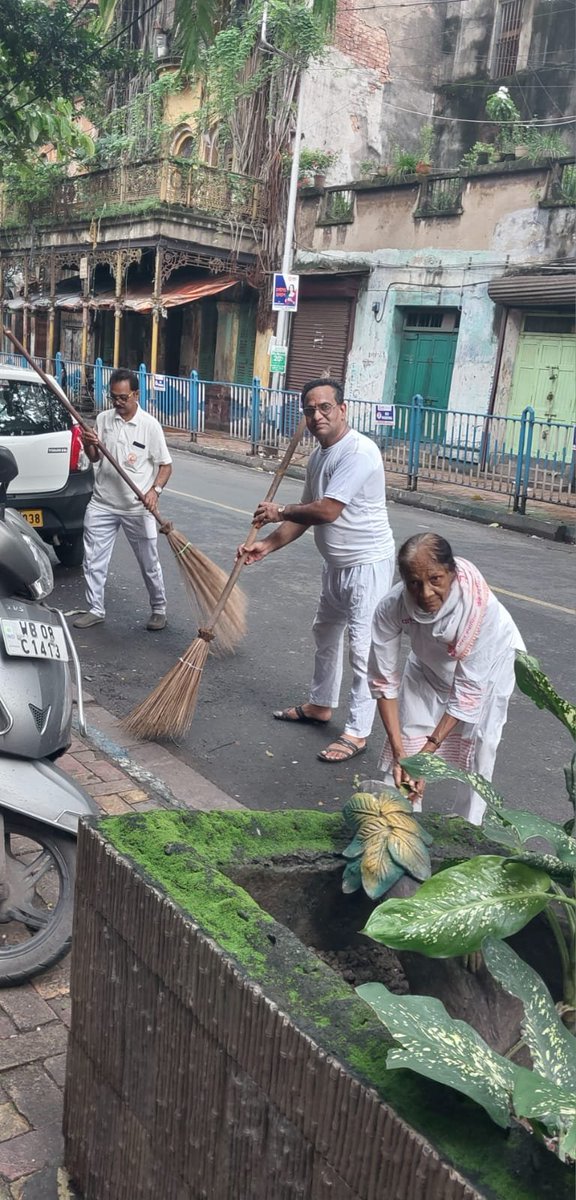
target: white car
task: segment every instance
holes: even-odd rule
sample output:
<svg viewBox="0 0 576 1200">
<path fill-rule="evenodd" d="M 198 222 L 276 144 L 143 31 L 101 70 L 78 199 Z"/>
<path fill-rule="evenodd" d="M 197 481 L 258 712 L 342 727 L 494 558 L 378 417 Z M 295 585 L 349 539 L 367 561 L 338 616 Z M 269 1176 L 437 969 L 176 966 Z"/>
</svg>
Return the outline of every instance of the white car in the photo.
<svg viewBox="0 0 576 1200">
<path fill-rule="evenodd" d="M 9 506 L 20 511 L 45 542 L 52 545 L 59 560 L 65 566 L 80 566 L 83 555 L 83 521 L 93 484 L 93 470 L 83 448 L 79 426 L 33 370 L 0 364 L 0 444 L 13 452 L 20 473 L 10 486 L 7 501 Z"/>
</svg>

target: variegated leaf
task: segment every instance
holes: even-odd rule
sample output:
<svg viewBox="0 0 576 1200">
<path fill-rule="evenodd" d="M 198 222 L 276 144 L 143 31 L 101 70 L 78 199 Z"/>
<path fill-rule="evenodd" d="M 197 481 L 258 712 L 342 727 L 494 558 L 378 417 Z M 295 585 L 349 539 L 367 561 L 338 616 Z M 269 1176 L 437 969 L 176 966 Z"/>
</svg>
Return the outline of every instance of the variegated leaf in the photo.
<svg viewBox="0 0 576 1200">
<path fill-rule="evenodd" d="M 488 969 L 506 991 L 520 999 L 524 1007 L 523 1031 L 530 1050 L 535 1070 L 556 1084 L 576 1092 L 576 1039 L 561 1021 L 551 996 L 541 977 L 504 942 L 491 937 L 483 943 L 482 950 Z"/>
<path fill-rule="evenodd" d="M 560 697 L 541 668 L 537 659 L 523 652 L 516 654 L 515 669 L 516 681 L 520 690 L 530 698 L 541 709 L 545 709 L 558 718 L 576 741 L 576 706 L 570 702 Z"/>
<path fill-rule="evenodd" d="M 546 839 L 559 859 L 576 867 L 576 840 L 565 832 L 562 826 L 531 812 L 506 808 L 502 808 L 495 814 L 491 814 L 491 828 L 495 829 L 495 825 L 502 824 L 513 829 L 518 836 L 518 841 L 522 844 L 527 842 L 534 838 Z"/>
<path fill-rule="evenodd" d="M 450 778 L 454 778 L 471 785 L 478 794 L 485 800 L 488 805 L 499 808 L 504 804 L 504 800 L 491 783 L 479 774 L 460 769 L 447 762 L 439 756 L 421 753 L 401 760 L 401 764 L 413 778 L 418 779 L 422 778 L 429 782 Z"/>
<path fill-rule="evenodd" d="M 417 833 L 400 830 L 395 826 L 388 840 L 388 850 L 395 862 L 416 879 L 422 881 L 429 878 L 431 874 L 431 862 L 428 850 Z M 417 831 L 418 827 L 414 821 Z"/>
<path fill-rule="evenodd" d="M 344 808 L 344 815 L 356 828 L 356 836 L 343 852 L 345 858 L 356 859 L 361 856 L 361 881 L 368 895 L 375 899 L 379 898 L 407 871 L 418 880 L 426 878 L 431 874 L 430 857 L 422 836 L 423 831 L 413 815 L 411 803 L 397 791 L 383 791 L 377 796 L 367 792 L 357 793 Z M 346 869 L 343 879 L 346 891 L 356 890 L 358 876 L 357 872 Z"/>
<path fill-rule="evenodd" d="M 363 932 L 393 948 L 414 950 L 431 957 L 447 957 L 466 954 L 479 949 L 486 936 L 507 937 L 521 928 L 547 905 L 551 881 L 546 874 L 520 864 L 506 863 L 498 856 L 482 855 L 443 870 L 422 884 L 415 896 L 405 899 L 391 899 L 381 904 L 371 915 Z"/>
<path fill-rule="evenodd" d="M 572 758 L 570 764 L 564 768 L 565 783 L 568 797 L 574 808 L 576 809 L 576 752 Z"/>
<path fill-rule="evenodd" d="M 517 1066 L 513 1095 L 513 1105 L 517 1116 L 542 1121 L 550 1130 L 559 1132 L 561 1135 L 568 1132 L 576 1119 L 576 1094 L 573 1089 L 567 1089 L 545 1078 L 539 1073 Z"/>
<path fill-rule="evenodd" d="M 404 869 L 394 861 L 384 845 L 381 841 L 378 849 L 371 854 L 367 850 L 361 860 L 361 878 L 364 889 L 369 897 L 373 899 L 378 899 L 386 893 L 404 874 Z"/>
<path fill-rule="evenodd" d="M 451 1018 L 439 999 L 422 996 L 397 996 L 377 982 L 359 986 L 356 991 L 374 1010 L 399 1046 L 392 1047 L 387 1053 L 387 1067 L 392 1068 L 408 1068 L 457 1090 L 483 1106 L 494 1121 L 505 1128 L 509 1124 L 510 1099 L 517 1069 L 510 1061 L 494 1052 L 468 1024 Z"/>
<path fill-rule="evenodd" d="M 357 858 L 347 864 L 343 874 L 342 885 L 342 891 L 346 894 L 351 894 L 360 889 L 362 885 L 361 868 L 361 860 Z"/>
<path fill-rule="evenodd" d="M 507 857 L 504 861 L 522 863 L 526 865 L 545 872 L 552 878 L 566 884 L 573 884 L 576 871 L 576 864 L 573 866 L 550 854 L 539 854 L 528 851 L 523 851 Z"/>
</svg>

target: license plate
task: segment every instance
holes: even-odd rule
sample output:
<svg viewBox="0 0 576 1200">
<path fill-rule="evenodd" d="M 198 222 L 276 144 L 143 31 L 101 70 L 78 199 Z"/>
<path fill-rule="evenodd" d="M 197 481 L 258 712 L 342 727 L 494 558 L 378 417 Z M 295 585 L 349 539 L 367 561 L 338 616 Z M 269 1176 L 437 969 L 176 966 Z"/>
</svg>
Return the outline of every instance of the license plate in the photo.
<svg viewBox="0 0 576 1200">
<path fill-rule="evenodd" d="M 64 633 L 61 627 L 55 627 L 45 622 L 12 619 L 3 619 L 0 624 L 5 648 L 8 655 L 31 658 L 67 661 L 69 657 Z"/>
<path fill-rule="evenodd" d="M 21 515 L 26 519 L 28 523 L 35 527 L 42 527 L 44 523 L 43 520 L 43 510 L 22 510 Z"/>
</svg>

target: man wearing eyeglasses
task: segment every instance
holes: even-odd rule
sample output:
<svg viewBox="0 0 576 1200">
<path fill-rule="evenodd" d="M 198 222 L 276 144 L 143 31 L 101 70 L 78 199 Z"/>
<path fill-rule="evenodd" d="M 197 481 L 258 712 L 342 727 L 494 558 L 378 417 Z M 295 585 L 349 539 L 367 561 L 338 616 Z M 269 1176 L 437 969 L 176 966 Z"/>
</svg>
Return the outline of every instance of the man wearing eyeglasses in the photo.
<svg viewBox="0 0 576 1200">
<path fill-rule="evenodd" d="M 333 379 L 314 379 L 303 388 L 301 399 L 307 425 L 318 444 L 310 456 L 301 503 L 287 506 L 263 501 L 255 511 L 254 522 L 258 527 L 277 522 L 277 529 L 248 550 L 246 564 L 255 563 L 299 538 L 310 526 L 313 530 L 316 546 L 324 560 L 321 595 L 313 627 L 316 648 L 314 674 L 308 701 L 273 713 L 275 719 L 295 723 L 327 724 L 338 704 L 342 673 L 344 633 L 348 633 L 350 662 L 353 675 L 348 716 L 343 733 L 317 756 L 323 761 L 332 763 L 350 760 L 365 749 L 375 716 L 375 705 L 368 688 L 367 667 L 373 611 L 381 598 L 391 589 L 394 571 L 394 543 L 386 506 L 385 479 L 381 453 L 373 441 L 349 427 L 342 385 Z"/>
<path fill-rule="evenodd" d="M 139 407 L 139 378 L 133 371 L 118 369 L 111 374 L 109 386 L 112 407 L 97 415 L 95 429 L 81 432 L 88 459 L 96 465 L 94 491 L 85 515 L 83 569 L 89 610 L 74 621 L 74 626 L 83 629 L 102 623 L 105 618 L 104 594 L 110 560 L 118 532 L 123 529 L 137 559 L 150 600 L 151 614 L 145 628 L 155 633 L 166 627 L 166 593 L 157 548 L 157 523 L 153 515 L 157 508 L 159 497 L 171 474 L 172 462 L 161 426 L 157 420 Z M 106 447 L 145 495 L 146 512 L 133 492 L 98 449 L 98 440 Z"/>
</svg>

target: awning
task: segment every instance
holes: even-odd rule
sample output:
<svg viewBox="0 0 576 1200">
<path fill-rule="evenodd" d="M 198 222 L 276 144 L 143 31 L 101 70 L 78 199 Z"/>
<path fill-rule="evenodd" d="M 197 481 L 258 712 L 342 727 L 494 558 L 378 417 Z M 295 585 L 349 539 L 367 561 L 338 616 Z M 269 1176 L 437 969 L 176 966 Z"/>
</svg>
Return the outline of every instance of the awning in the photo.
<svg viewBox="0 0 576 1200">
<path fill-rule="evenodd" d="M 488 294 L 493 302 L 510 307 L 549 307 L 576 303 L 576 271 L 574 274 L 509 276 L 492 280 L 488 285 Z"/>
<path fill-rule="evenodd" d="M 166 284 L 161 293 L 160 300 L 161 307 L 168 308 L 186 304 L 229 289 L 235 286 L 239 281 L 235 278 L 227 276 L 215 279 Z M 152 287 L 150 283 L 129 286 L 121 295 L 120 301 L 124 309 L 142 313 L 150 312 L 153 308 Z M 112 291 L 107 291 L 90 298 L 90 306 L 98 308 L 113 309 L 118 300 Z"/>
</svg>

